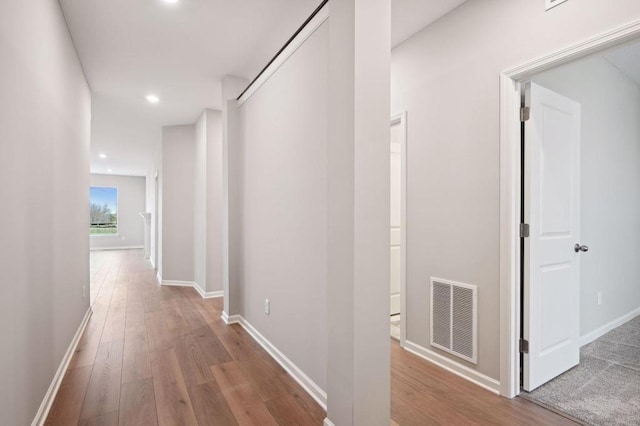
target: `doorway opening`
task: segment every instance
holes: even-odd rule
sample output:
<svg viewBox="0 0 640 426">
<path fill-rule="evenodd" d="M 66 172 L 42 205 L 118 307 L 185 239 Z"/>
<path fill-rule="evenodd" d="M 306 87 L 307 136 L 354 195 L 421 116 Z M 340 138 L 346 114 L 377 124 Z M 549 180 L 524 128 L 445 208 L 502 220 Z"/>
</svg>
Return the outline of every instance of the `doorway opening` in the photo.
<svg viewBox="0 0 640 426">
<path fill-rule="evenodd" d="M 511 76 L 503 74 L 503 108 L 510 103 L 511 111 L 506 113 L 503 140 L 511 140 L 510 146 L 503 145 L 503 196 L 511 199 L 509 207 L 502 204 L 503 236 L 510 233 L 514 239 L 502 242 L 502 250 L 508 250 L 512 268 L 503 270 L 503 278 L 512 285 L 503 286 L 504 313 L 510 324 L 503 323 L 503 330 L 512 334 L 502 346 L 503 354 L 511 352 L 510 359 L 503 363 L 503 395 L 524 397 L 582 422 L 601 424 L 633 424 L 640 416 L 640 408 L 628 403 L 632 390 L 640 388 L 640 268 L 636 266 L 640 248 L 636 242 L 640 234 L 640 132 L 640 44 L 637 40 L 638 27 L 625 32 L 617 31 L 600 38 L 602 45 L 587 43 L 519 69 Z M 506 187 L 504 177 L 513 171 L 511 188 Z M 512 232 L 503 226 L 514 219 Z"/>
<path fill-rule="evenodd" d="M 406 170 L 407 166 L 406 127 L 406 112 L 401 112 L 391 116 L 390 139 L 390 334 L 392 338 L 398 340 L 404 347 L 406 323 L 405 309 L 406 279 Z"/>
</svg>

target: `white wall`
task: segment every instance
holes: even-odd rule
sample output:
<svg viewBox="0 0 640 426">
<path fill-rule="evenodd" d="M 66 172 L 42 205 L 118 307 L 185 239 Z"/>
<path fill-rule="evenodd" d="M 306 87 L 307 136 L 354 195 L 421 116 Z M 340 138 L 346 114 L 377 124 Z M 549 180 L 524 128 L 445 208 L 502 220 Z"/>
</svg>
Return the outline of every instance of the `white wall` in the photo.
<svg viewBox="0 0 640 426">
<path fill-rule="evenodd" d="M 218 292 L 223 290 L 223 237 L 224 233 L 223 228 L 224 191 L 223 164 L 222 111 L 206 110 L 207 122 L 207 192 L 206 205 L 207 231 L 206 235 L 207 247 L 206 265 L 207 277 L 206 292 Z"/>
<path fill-rule="evenodd" d="M 0 22 L 0 168 L 0 334 L 2 341 L 0 352 L 0 425 L 26 425 L 32 422 L 62 360 L 89 306 L 89 294 L 83 297 L 83 286 L 88 286 L 89 267 L 88 206 L 91 95 L 58 3 L 50 0 L 3 1 Z"/>
<path fill-rule="evenodd" d="M 158 145 L 157 167 L 154 172 L 153 194 L 154 212 L 152 216 L 152 255 L 151 260 L 157 272 L 161 275 L 161 258 L 162 254 L 161 250 L 162 244 L 162 230 L 161 226 L 162 222 L 162 151 L 161 144 Z"/>
<path fill-rule="evenodd" d="M 90 181 L 90 186 L 115 187 L 118 189 L 118 204 L 117 208 L 118 220 L 118 233 L 114 236 L 94 236 L 90 237 L 90 245 L 91 249 L 99 249 L 116 247 L 120 248 L 125 247 L 139 247 L 144 246 L 144 223 L 139 213 L 145 211 L 146 193 L 146 177 L 91 174 Z"/>
<path fill-rule="evenodd" d="M 326 388 L 327 362 L 326 296 L 327 250 L 327 192 L 328 26 L 326 22 L 239 109 L 240 133 L 238 181 L 240 242 L 238 256 L 239 313 L 322 388 Z M 267 297 L 271 302 L 271 315 L 264 315 L 264 301 Z"/>
<path fill-rule="evenodd" d="M 499 74 L 503 71 L 640 18 L 640 2 L 624 0 L 571 0 L 545 13 L 543 1 L 521 0 L 504 1 L 474 0 L 466 3 L 392 50 L 392 111 L 408 110 L 407 221 L 407 339 L 425 347 L 429 347 L 429 276 L 435 276 L 478 285 L 479 341 L 478 365 L 469 364 L 443 352 L 439 353 L 495 379 L 499 379 L 500 292 L 499 281 Z"/>
<path fill-rule="evenodd" d="M 195 189 L 194 242 L 194 275 L 196 284 L 207 293 L 223 291 L 223 184 L 222 112 L 206 109 L 195 125 L 196 145 L 194 184 Z"/>
<path fill-rule="evenodd" d="M 207 222 L 207 211 L 206 207 L 207 195 L 207 115 L 205 110 L 195 125 L 195 155 L 194 159 L 195 163 L 194 172 L 194 212 L 193 225 L 194 233 L 193 237 L 194 243 L 194 257 L 193 261 L 194 265 L 194 280 L 199 288 L 204 292 L 206 287 L 206 268 L 207 246 L 206 242 Z"/>
<path fill-rule="evenodd" d="M 163 127 L 162 140 L 161 199 L 160 225 L 161 229 L 161 256 L 159 269 L 163 280 L 193 282 L 194 278 L 194 210 L 195 203 L 194 186 L 195 144 L 195 126 L 191 125 Z"/>
<path fill-rule="evenodd" d="M 581 254 L 580 305 L 580 329 L 583 336 L 616 319 L 640 307 L 640 213 L 640 113 L 640 87 L 605 59 L 596 55 L 545 72 L 531 79 L 536 83 L 579 102 L 582 106 L 581 125 L 581 243 L 589 246 L 589 252 Z M 602 292 L 602 305 L 597 304 L 597 292 Z"/>
<path fill-rule="evenodd" d="M 160 200 L 161 192 L 159 188 L 160 182 L 160 172 L 162 165 L 162 145 L 160 139 L 155 147 L 154 153 L 153 157 L 149 159 L 149 163 L 146 178 L 146 200 L 145 205 L 146 211 L 151 213 L 150 238 L 150 260 L 153 266 L 157 269 L 159 264 L 159 253 L 160 239 L 159 218 L 161 205 Z"/>
</svg>

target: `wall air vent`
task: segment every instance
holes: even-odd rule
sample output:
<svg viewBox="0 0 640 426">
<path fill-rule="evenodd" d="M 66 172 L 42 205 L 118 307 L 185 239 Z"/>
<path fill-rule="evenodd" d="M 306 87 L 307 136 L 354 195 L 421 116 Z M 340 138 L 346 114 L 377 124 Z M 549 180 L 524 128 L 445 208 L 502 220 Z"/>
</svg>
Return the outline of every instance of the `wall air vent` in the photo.
<svg viewBox="0 0 640 426">
<path fill-rule="evenodd" d="M 477 286 L 432 277 L 430 281 L 431 307 L 431 345 L 477 365 Z"/>
</svg>

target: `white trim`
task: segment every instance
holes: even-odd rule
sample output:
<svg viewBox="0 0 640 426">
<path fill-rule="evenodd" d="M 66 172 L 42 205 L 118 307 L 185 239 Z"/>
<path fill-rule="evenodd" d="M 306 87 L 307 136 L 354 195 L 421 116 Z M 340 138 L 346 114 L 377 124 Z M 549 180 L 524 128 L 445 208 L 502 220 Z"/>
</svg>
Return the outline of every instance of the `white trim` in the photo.
<svg viewBox="0 0 640 426">
<path fill-rule="evenodd" d="M 500 382 L 477 371 L 463 365 L 455 361 L 445 357 L 431 350 L 410 341 L 406 341 L 405 350 L 414 354 L 452 373 L 489 391 L 495 394 L 500 394 Z"/>
<path fill-rule="evenodd" d="M 614 329 L 622 325 L 640 315 L 640 306 L 632 311 L 612 321 L 585 335 L 580 337 L 579 343 L 580 347 L 590 343 Z"/>
<path fill-rule="evenodd" d="M 520 93 L 518 84 L 505 75 L 501 75 L 500 82 L 501 93 L 500 166 L 500 280 L 500 351 L 501 357 L 500 374 L 502 386 L 501 395 L 511 399 L 519 394 L 520 387 L 518 371 L 519 367 L 519 352 L 517 344 L 519 336 L 520 323 L 519 308 L 520 247 L 519 240 L 520 204 L 516 201 L 520 199 L 520 129 L 508 124 L 519 120 Z"/>
<path fill-rule="evenodd" d="M 405 347 L 407 326 L 406 315 L 406 296 L 407 292 L 406 288 L 407 254 L 407 247 L 406 243 L 407 239 L 407 111 L 401 111 L 391 115 L 391 126 L 399 122 L 400 128 L 401 158 L 401 230 L 400 255 L 401 259 L 400 282 L 400 346 Z"/>
<path fill-rule="evenodd" d="M 194 288 L 202 298 L 206 299 L 210 298 L 214 298 L 223 297 L 223 291 L 219 291 L 205 292 L 196 282 L 192 281 L 166 280 L 162 280 L 162 279 L 158 272 L 157 277 L 159 282 L 164 286 L 190 287 Z"/>
<path fill-rule="evenodd" d="M 502 74 L 515 81 L 522 81 L 540 72 L 570 61 L 581 58 L 588 55 L 625 42 L 638 37 L 640 34 L 640 19 L 636 21 L 569 47 L 557 50 L 557 51 L 543 57 L 505 71 Z"/>
<path fill-rule="evenodd" d="M 198 283 L 194 283 L 194 287 L 200 295 L 201 297 L 205 299 L 223 297 L 223 291 L 218 291 L 206 292 L 200 288 L 201 287 L 196 284 Z"/>
<path fill-rule="evenodd" d="M 500 322 L 501 394 L 509 398 L 515 397 L 520 392 L 519 379 L 520 362 L 517 347 L 520 311 L 519 304 L 519 243 L 518 239 L 520 188 L 520 123 L 518 111 L 520 104 L 520 85 L 533 75 L 550 68 L 591 54 L 638 37 L 640 33 L 640 20 L 631 23 L 556 52 L 501 73 L 500 116 L 500 287 Z"/>
<path fill-rule="evenodd" d="M 94 251 L 113 250 L 121 250 L 140 249 L 144 249 L 144 246 L 117 246 L 113 247 L 94 247 L 90 248 L 90 251 Z"/>
<path fill-rule="evenodd" d="M 238 322 L 249 334 L 255 340 L 268 352 L 270 356 L 278 362 L 282 367 L 326 412 L 327 406 L 327 393 L 319 386 L 267 339 L 250 324 L 245 318 L 240 315 L 233 315 L 225 321 L 229 324 Z M 226 314 L 223 311 L 223 321 Z"/>
<path fill-rule="evenodd" d="M 193 288 L 197 291 L 202 298 L 205 298 L 205 294 L 206 294 L 204 290 L 195 282 L 193 284 Z"/>
<path fill-rule="evenodd" d="M 335 426 L 333 422 L 327 418 L 325 418 L 323 422 L 323 426 Z"/>
<path fill-rule="evenodd" d="M 89 306 L 69 346 L 47 391 L 35 417 L 32 422 L 32 426 L 39 426 L 44 425 L 48 415 L 64 377 L 81 337 L 92 314 L 92 310 Z"/>
<path fill-rule="evenodd" d="M 233 315 L 229 316 L 225 311 L 223 311 L 221 317 L 224 322 L 229 325 L 235 323 L 239 323 L 240 321 L 241 316 L 239 315 Z"/>
<path fill-rule="evenodd" d="M 162 285 L 162 277 L 160 272 L 161 271 L 157 269 L 156 276 L 156 278 L 159 284 Z"/>
<path fill-rule="evenodd" d="M 170 280 L 161 280 L 161 285 L 166 286 L 190 287 L 196 287 L 196 283 L 192 281 L 188 281 Z"/>
<path fill-rule="evenodd" d="M 274 60 L 264 71 L 255 82 L 251 84 L 238 100 L 238 107 L 242 106 L 284 63 L 288 60 L 321 25 L 329 16 L 329 7 L 325 5 L 278 56 Z"/>
</svg>

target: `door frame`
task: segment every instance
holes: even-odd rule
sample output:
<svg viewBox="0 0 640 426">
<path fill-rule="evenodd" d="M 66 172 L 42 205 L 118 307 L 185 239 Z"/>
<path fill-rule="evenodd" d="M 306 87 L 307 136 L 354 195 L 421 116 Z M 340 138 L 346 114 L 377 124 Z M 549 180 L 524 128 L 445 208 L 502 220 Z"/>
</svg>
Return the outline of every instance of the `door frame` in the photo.
<svg viewBox="0 0 640 426">
<path fill-rule="evenodd" d="M 521 88 L 533 75 L 548 69 L 589 55 L 605 49 L 640 37 L 640 19 L 630 24 L 618 28 L 511 69 L 505 71 L 500 74 L 500 394 L 511 399 L 520 393 L 520 357 L 518 343 L 520 336 L 520 269 L 520 239 L 519 234 L 521 191 L 520 187 L 521 171 L 521 151 L 520 147 L 521 135 L 520 107 L 521 103 Z"/>
<path fill-rule="evenodd" d="M 406 266 L 406 254 L 407 218 L 406 214 L 407 210 L 407 112 L 403 110 L 391 115 L 390 127 L 399 123 L 400 129 L 401 159 L 401 230 L 400 253 L 401 258 L 400 267 L 400 346 L 404 348 L 406 340 Z"/>
</svg>

